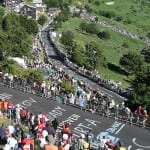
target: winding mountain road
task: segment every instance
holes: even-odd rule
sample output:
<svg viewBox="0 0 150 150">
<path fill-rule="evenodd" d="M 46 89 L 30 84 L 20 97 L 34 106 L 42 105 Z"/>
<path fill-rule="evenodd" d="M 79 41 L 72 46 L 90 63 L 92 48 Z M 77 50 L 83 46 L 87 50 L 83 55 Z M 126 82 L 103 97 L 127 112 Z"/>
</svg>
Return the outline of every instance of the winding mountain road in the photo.
<svg viewBox="0 0 150 150">
<path fill-rule="evenodd" d="M 15 105 L 20 104 L 21 106 L 26 108 L 32 112 L 32 113 L 37 114 L 40 112 L 46 112 L 47 116 L 50 120 L 56 117 L 60 124 L 60 126 L 65 122 L 70 122 L 71 124 L 71 129 L 75 137 L 79 137 L 81 133 L 86 134 L 89 129 L 91 129 L 95 136 L 95 137 L 100 134 L 107 134 L 107 138 L 115 140 L 122 139 L 125 144 L 127 148 L 127 150 L 149 150 L 150 148 L 150 143 L 149 141 L 150 137 L 149 130 L 147 129 L 125 123 L 124 121 L 115 120 L 110 118 L 101 116 L 97 114 L 92 114 L 91 112 L 87 112 L 83 111 L 78 108 L 63 104 L 55 102 L 53 98 L 49 99 L 45 99 L 42 97 L 28 93 L 28 94 L 18 90 L 5 87 L 1 85 L 0 86 L 0 99 L 4 98 L 8 100 L 13 102 Z"/>
<path fill-rule="evenodd" d="M 89 84 L 91 87 L 95 87 L 95 85 L 97 89 L 97 86 L 101 93 L 107 94 L 106 95 L 111 97 L 119 102 L 124 101 L 125 99 L 125 98 L 121 96 L 116 93 L 109 90 L 105 88 L 100 86 L 94 82 L 87 78 L 86 78 L 79 74 L 75 72 L 70 68 L 64 64 L 64 63 L 61 59 L 57 54 L 56 52 L 56 48 L 54 46 L 53 42 L 50 37 L 49 33 L 49 29 L 50 27 L 49 26 L 45 27 L 41 32 L 40 35 L 40 39 L 42 43 L 44 49 L 48 56 L 48 60 L 53 63 L 53 64 L 59 68 L 61 68 L 67 72 L 67 73 L 77 77 L 84 82 Z"/>
</svg>

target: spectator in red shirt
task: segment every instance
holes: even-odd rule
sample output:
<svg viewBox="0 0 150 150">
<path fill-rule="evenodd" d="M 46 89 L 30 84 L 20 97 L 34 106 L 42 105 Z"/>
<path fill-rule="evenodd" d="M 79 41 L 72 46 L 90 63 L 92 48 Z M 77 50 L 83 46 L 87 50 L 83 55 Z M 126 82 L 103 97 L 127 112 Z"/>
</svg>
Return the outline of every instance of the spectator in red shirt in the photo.
<svg viewBox="0 0 150 150">
<path fill-rule="evenodd" d="M 142 114 L 142 106 L 140 104 L 137 109 L 137 113 L 140 117 Z"/>
</svg>

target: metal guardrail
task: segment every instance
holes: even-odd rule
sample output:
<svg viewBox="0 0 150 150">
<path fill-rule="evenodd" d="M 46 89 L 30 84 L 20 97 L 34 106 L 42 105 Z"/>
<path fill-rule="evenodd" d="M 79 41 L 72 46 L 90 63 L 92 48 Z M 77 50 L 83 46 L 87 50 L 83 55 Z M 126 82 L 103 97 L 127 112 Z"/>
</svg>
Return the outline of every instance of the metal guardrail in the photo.
<svg viewBox="0 0 150 150">
<path fill-rule="evenodd" d="M 96 74 L 88 70 L 84 69 L 81 67 L 80 67 L 76 64 L 75 64 L 69 60 L 67 55 L 63 49 L 63 48 L 59 46 L 59 42 L 58 44 L 51 35 L 51 32 L 49 32 L 48 35 L 49 42 L 52 46 L 54 49 L 56 53 L 67 67 L 75 72 L 80 75 L 87 78 L 92 81 L 107 89 L 116 93 L 120 95 L 120 96 L 127 97 L 128 97 L 128 93 L 127 93 L 126 89 L 123 88 L 118 85 L 117 84 L 117 83 L 113 81 L 112 83 L 110 80 L 103 78 L 100 77 Z M 43 40 L 42 39 L 41 34 L 39 34 L 39 38 L 42 46 L 45 52 L 46 59 L 49 60 L 48 48 L 46 46 L 48 45 L 45 45 Z M 41 31 L 47 30 L 45 29 L 49 26 L 47 26 Z"/>
<path fill-rule="evenodd" d="M 113 81 L 113 82 L 108 79 L 99 77 L 99 75 L 92 72 L 88 70 L 84 69 L 81 67 L 80 67 L 76 64 L 75 64 L 69 60 L 67 54 L 65 54 L 65 50 L 62 50 L 63 48 L 59 46 L 59 42 L 58 44 L 53 37 L 52 38 L 50 32 L 49 34 L 49 41 L 53 46 L 54 49 L 57 54 L 62 60 L 65 64 L 67 66 L 72 70 L 79 74 L 80 75 L 87 78 L 88 79 L 109 90 L 118 94 L 121 96 L 128 98 L 129 94 L 127 90 L 123 88 L 116 84 L 118 83 Z M 44 44 L 42 45 L 45 50 L 46 50 L 44 46 Z M 46 56 L 48 60 L 47 52 L 46 55 Z M 41 43 L 43 42 L 42 40 Z"/>
<path fill-rule="evenodd" d="M 28 94 L 32 94 L 37 95 L 46 99 L 55 101 L 58 103 L 60 103 L 72 106 L 80 109 L 85 112 L 88 111 L 92 113 L 98 114 L 105 117 L 113 118 L 113 119 L 122 121 L 128 124 L 135 125 L 143 127 L 143 122 L 144 116 L 139 116 L 136 114 L 138 113 L 132 112 L 129 114 L 126 113 L 125 109 L 121 109 L 120 107 L 109 108 L 108 104 L 102 105 L 104 104 L 92 102 L 92 100 L 88 102 L 81 106 L 80 104 L 75 101 L 72 104 L 66 94 L 65 96 L 61 90 L 59 91 L 57 90 L 54 94 L 50 89 L 46 89 L 44 90 L 40 87 L 35 87 L 32 85 L 20 79 L 11 81 L 4 79 L 0 78 L 0 84 L 9 88 L 11 88 L 22 91 L 23 92 Z M 150 129 L 150 118 L 148 118 L 148 119 L 146 122 L 145 128 Z"/>
</svg>

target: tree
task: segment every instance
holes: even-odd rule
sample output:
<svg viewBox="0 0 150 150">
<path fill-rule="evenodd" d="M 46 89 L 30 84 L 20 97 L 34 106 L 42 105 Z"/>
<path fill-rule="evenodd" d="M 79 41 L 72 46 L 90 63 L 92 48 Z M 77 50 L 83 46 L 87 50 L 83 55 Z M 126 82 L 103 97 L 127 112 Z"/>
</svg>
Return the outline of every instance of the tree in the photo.
<svg viewBox="0 0 150 150">
<path fill-rule="evenodd" d="M 118 16 L 114 19 L 119 22 L 123 20 L 123 17 L 122 16 Z"/>
<path fill-rule="evenodd" d="M 80 41 L 75 41 L 73 42 L 72 51 L 71 60 L 76 63 L 80 66 L 85 66 L 86 59 L 85 52 L 85 48 L 84 44 Z"/>
<path fill-rule="evenodd" d="M 120 65 L 122 65 L 124 67 L 129 74 L 134 74 L 139 71 L 141 71 L 144 65 L 144 57 L 141 55 L 135 52 L 130 52 L 126 54 L 124 54 L 120 59 L 120 63 L 119 61 Z"/>
<path fill-rule="evenodd" d="M 35 35 L 38 31 L 38 26 L 37 22 L 33 19 L 30 18 L 29 20 L 26 16 L 20 15 L 19 18 L 19 22 L 21 26 L 25 28 L 25 29 L 28 34 L 32 34 Z"/>
<path fill-rule="evenodd" d="M 40 25 L 44 25 L 44 23 L 45 23 L 47 19 L 45 15 L 41 15 L 38 20 L 38 22 Z"/>
<path fill-rule="evenodd" d="M 101 65 L 105 66 L 106 62 L 104 55 L 103 55 L 101 50 L 99 50 L 97 43 L 93 42 L 89 42 L 91 43 L 87 43 L 86 46 L 86 55 L 87 61 L 86 59 L 87 66 L 93 70 L 97 68 L 98 68 L 99 65 Z"/>
<path fill-rule="evenodd" d="M 148 63 L 150 63 L 150 46 L 146 47 L 145 48 L 141 50 L 141 54 L 144 55 L 145 61 Z"/>
<path fill-rule="evenodd" d="M 24 16 L 20 16 L 12 13 L 10 15 L 9 13 L 3 18 L 2 25 L 2 30 L 0 30 L 0 46 L 1 50 L 7 52 L 7 55 L 18 57 L 27 56 L 31 56 L 30 51 L 30 47 L 32 43 L 31 44 L 32 40 L 31 37 L 27 31 L 28 31 L 28 26 L 30 29 L 30 34 L 34 34 L 38 31 L 38 27 L 36 21 L 35 21 Z"/>
<path fill-rule="evenodd" d="M 150 32 L 148 32 L 147 35 L 148 38 L 150 38 Z"/>
<path fill-rule="evenodd" d="M 93 3 L 97 6 L 101 5 L 100 4 L 100 1 L 97 0 Z"/>
<path fill-rule="evenodd" d="M 92 23 L 88 24 L 86 28 L 86 32 L 92 34 L 97 34 L 99 31 L 98 26 L 96 24 Z"/>
<path fill-rule="evenodd" d="M 93 11 L 94 10 L 87 5 L 85 5 L 84 8 L 86 9 L 88 13 L 92 13 Z"/>
<path fill-rule="evenodd" d="M 59 1 L 57 0 L 44 0 L 44 3 L 46 3 L 47 8 L 52 7 L 59 7 Z"/>
<path fill-rule="evenodd" d="M 110 35 L 108 31 L 102 31 L 98 32 L 97 36 L 101 39 L 109 39 L 110 37 Z"/>
<path fill-rule="evenodd" d="M 1 6 L 4 2 L 4 0 L 0 0 L 0 4 Z"/>
<path fill-rule="evenodd" d="M 42 81 L 44 77 L 43 72 L 39 70 L 31 69 L 27 69 L 29 70 L 25 70 L 24 75 L 26 77 L 32 80 L 33 81 Z"/>
<path fill-rule="evenodd" d="M 70 13 L 68 9 L 64 9 L 58 14 L 60 15 L 56 16 L 55 21 L 59 23 L 60 22 L 64 22 L 68 20 L 70 15 Z"/>
<path fill-rule="evenodd" d="M 12 29 L 12 27 L 16 27 L 16 29 L 19 25 L 19 21 L 18 23 L 19 17 L 19 16 L 15 14 L 11 13 L 7 13 L 9 14 L 5 15 L 4 19 L 3 17 L 2 26 L 3 30 L 7 31 Z"/>
<path fill-rule="evenodd" d="M 66 92 L 70 92 L 75 93 L 75 87 L 71 85 L 69 81 L 65 81 L 63 82 L 62 82 L 59 84 L 61 88 L 65 89 Z"/>
<path fill-rule="evenodd" d="M 3 53 L 6 49 L 7 51 L 7 47 L 9 44 L 10 43 L 7 44 L 7 37 L 8 39 L 7 33 L 1 30 L 0 31 L 0 61 L 3 60 Z"/>
<path fill-rule="evenodd" d="M 73 32 L 69 30 L 65 30 L 67 31 L 63 31 L 61 39 L 60 39 L 62 43 L 63 44 L 67 46 L 72 46 L 74 37 Z"/>
<path fill-rule="evenodd" d="M 26 31 L 30 34 L 31 34 L 35 35 L 38 31 L 38 26 L 37 22 L 33 19 L 29 19 L 27 20 Z"/>
<path fill-rule="evenodd" d="M 107 10 L 99 10 L 99 15 L 101 15 L 108 18 L 112 18 L 116 16 L 115 12 Z"/>
<path fill-rule="evenodd" d="M 88 25 L 86 22 L 82 22 L 81 24 L 80 22 L 79 29 L 82 31 L 86 31 L 86 29 Z"/>
<path fill-rule="evenodd" d="M 130 100 L 132 104 L 139 104 L 143 105 L 143 106 L 148 108 L 148 106 L 150 110 L 150 68 L 145 68 L 142 72 L 138 72 L 135 77 L 135 78 L 132 83 L 133 89 L 131 96 L 131 100 Z"/>
<path fill-rule="evenodd" d="M 29 55 L 30 52 L 29 52 L 31 44 L 32 44 L 30 39 L 29 39 L 28 35 L 26 31 L 23 27 L 19 27 L 15 29 L 11 32 L 13 33 L 12 36 L 13 36 L 11 41 L 13 42 L 11 43 L 15 43 L 12 45 L 15 45 L 13 49 L 12 48 L 11 56 L 15 56 L 18 57 L 16 56 L 20 57 Z"/>
<path fill-rule="evenodd" d="M 1 6 L 0 9 L 0 30 L 2 27 L 2 22 L 4 14 L 4 10 Z"/>
</svg>

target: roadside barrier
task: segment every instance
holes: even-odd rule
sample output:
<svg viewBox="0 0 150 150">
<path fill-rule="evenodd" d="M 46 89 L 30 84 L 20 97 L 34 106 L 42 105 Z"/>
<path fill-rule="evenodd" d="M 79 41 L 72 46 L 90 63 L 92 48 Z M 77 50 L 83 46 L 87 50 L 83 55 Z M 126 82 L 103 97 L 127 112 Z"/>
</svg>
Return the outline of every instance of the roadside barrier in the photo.
<svg viewBox="0 0 150 150">
<path fill-rule="evenodd" d="M 63 53 L 66 51 L 61 49 L 63 49 L 63 48 L 59 46 L 59 42 L 58 44 L 51 35 L 51 31 L 49 34 L 49 41 L 50 43 L 53 47 L 58 56 L 62 59 L 66 66 L 70 67 L 69 68 L 77 73 L 82 76 L 87 78 L 92 81 L 107 89 L 112 91 L 120 95 L 120 96 L 127 97 L 128 97 L 129 91 L 130 90 L 125 89 L 120 87 L 119 83 L 109 80 L 105 78 L 101 78 L 98 74 L 95 73 L 85 69 L 86 68 L 80 67 L 69 60 L 67 54 Z M 45 54 L 48 60 L 49 55 L 48 57 L 47 52 L 46 52 L 45 52 Z M 44 47 L 44 43 L 43 46 L 44 50 L 46 51 L 46 48 Z M 42 44 L 42 41 L 41 42 Z"/>
<path fill-rule="evenodd" d="M 69 96 L 64 94 L 61 90 L 61 88 L 59 92 L 58 90 L 54 93 L 52 93 L 52 91 L 48 89 L 44 89 L 44 94 L 40 87 L 33 87 L 33 85 L 29 85 L 29 83 L 21 82 L 17 82 L 21 80 L 20 79 L 11 81 L 12 82 L 11 85 L 8 79 L 1 79 L 1 80 L 0 84 L 7 87 L 8 88 L 13 88 L 21 91 L 28 94 L 32 94 L 37 95 L 46 99 L 47 100 L 52 100 L 58 103 L 60 103 L 72 106 L 80 109 L 85 112 L 88 111 L 92 113 L 98 114 L 105 117 L 111 118 L 122 121 L 128 124 L 135 125 L 143 127 L 143 122 L 144 116 L 140 116 L 135 112 L 131 112 L 129 115 L 126 111 L 125 108 L 117 107 L 110 108 L 108 103 L 102 104 L 104 103 L 98 103 L 94 101 L 91 100 L 88 102 L 85 101 L 83 105 L 81 106 L 82 105 L 78 102 L 74 100 L 75 101 L 70 101 Z M 148 118 L 148 119 L 146 122 L 145 128 L 150 129 L 150 118 Z M 2 107 L 2 101 L 6 100 L 5 99 L 1 99 L 0 102 L 0 110 Z M 7 110 L 6 106 L 4 106 L 5 111 Z M 103 101 L 108 101 L 103 98 L 102 100 Z M 7 99 L 6 102 L 7 104 Z"/>
</svg>

